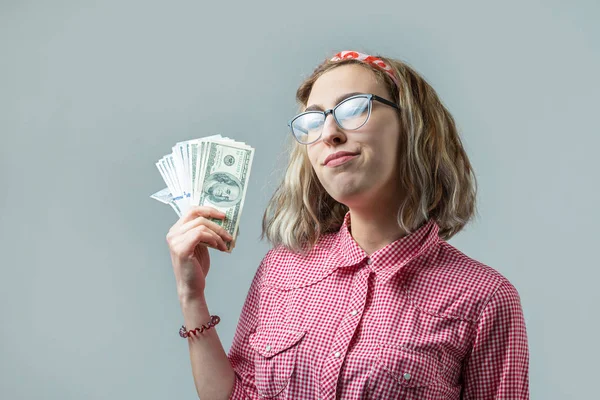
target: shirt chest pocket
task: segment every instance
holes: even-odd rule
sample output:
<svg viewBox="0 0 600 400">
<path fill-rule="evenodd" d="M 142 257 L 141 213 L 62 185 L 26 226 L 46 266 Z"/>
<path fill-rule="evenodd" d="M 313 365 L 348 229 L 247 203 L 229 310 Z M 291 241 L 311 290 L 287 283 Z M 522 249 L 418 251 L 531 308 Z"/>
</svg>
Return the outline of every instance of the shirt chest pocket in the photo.
<svg viewBox="0 0 600 400">
<path fill-rule="evenodd" d="M 369 384 L 370 398 L 393 400 L 391 399 L 413 400 L 429 398 L 435 394 L 435 387 L 438 382 L 440 367 L 440 362 L 424 354 L 396 345 L 379 344 L 376 349 L 376 362 L 371 375 Z"/>
<path fill-rule="evenodd" d="M 255 364 L 255 383 L 260 396 L 267 398 L 273 398 L 277 396 L 288 387 L 291 378 L 295 370 L 298 348 L 298 344 L 305 335 L 305 331 L 293 331 L 281 329 L 260 328 L 253 334 L 249 338 L 249 343 L 251 347 L 255 352 L 254 362 Z"/>
</svg>

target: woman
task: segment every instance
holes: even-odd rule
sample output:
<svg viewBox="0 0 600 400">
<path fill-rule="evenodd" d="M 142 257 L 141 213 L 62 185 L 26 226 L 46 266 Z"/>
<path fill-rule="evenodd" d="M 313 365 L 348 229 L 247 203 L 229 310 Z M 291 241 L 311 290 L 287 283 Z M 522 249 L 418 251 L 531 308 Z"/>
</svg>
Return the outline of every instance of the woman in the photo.
<svg viewBox="0 0 600 400">
<path fill-rule="evenodd" d="M 295 141 L 286 175 L 267 207 L 263 222 L 263 233 L 274 245 L 260 264 L 249 291 L 230 352 L 227 356 L 214 329 L 219 317 L 211 318 L 204 298 L 205 278 L 209 268 L 207 245 L 223 250 L 229 235 L 209 218 L 224 218 L 216 210 L 198 207 L 185 215 L 169 230 L 168 239 L 186 326 L 203 326 L 201 334 L 187 335 L 196 387 L 201 399 L 364 399 L 528 399 L 528 349 L 525 325 L 518 292 L 510 282 L 494 269 L 470 258 L 445 242 L 467 224 L 475 212 L 476 181 L 452 118 L 431 87 L 409 66 L 397 60 L 344 51 L 321 64 L 296 92 L 302 112 L 289 122 Z"/>
</svg>

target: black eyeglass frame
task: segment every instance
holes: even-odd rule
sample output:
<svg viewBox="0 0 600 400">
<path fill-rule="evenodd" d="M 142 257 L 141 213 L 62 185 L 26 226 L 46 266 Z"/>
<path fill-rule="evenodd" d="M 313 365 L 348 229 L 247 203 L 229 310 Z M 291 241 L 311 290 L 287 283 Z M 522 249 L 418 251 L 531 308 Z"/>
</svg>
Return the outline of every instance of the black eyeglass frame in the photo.
<svg viewBox="0 0 600 400">
<path fill-rule="evenodd" d="M 332 114 L 334 120 L 339 128 L 345 130 L 355 130 L 359 129 L 367 123 L 371 115 L 373 99 L 391 107 L 392 107 L 399 111 L 400 107 L 396 104 L 382 97 L 372 94 L 358 94 L 349 97 L 339 102 L 337 105 L 330 109 L 323 111 L 314 110 L 301 113 L 292 118 L 287 124 L 293 137 L 298 143 L 308 145 L 317 141 L 322 137 L 323 128 L 318 138 L 310 142 L 305 143 L 299 141 L 293 129 L 292 125 L 296 119 L 308 114 L 323 114 L 324 116 L 323 124 L 324 124 L 328 115 Z M 343 128 L 337 119 L 335 112 L 336 109 L 346 102 L 356 98 L 367 98 L 369 101 L 367 118 L 365 120 L 360 126 L 351 129 Z"/>
</svg>

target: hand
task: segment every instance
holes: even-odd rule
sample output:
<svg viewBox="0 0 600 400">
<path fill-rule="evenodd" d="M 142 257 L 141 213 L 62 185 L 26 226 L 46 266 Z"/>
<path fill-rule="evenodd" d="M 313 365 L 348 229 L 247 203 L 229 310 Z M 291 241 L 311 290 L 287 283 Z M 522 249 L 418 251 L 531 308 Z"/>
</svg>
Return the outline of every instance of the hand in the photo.
<svg viewBox="0 0 600 400">
<path fill-rule="evenodd" d="M 205 282 L 210 266 L 210 260 L 207 245 L 226 252 L 227 248 L 225 242 L 233 240 L 227 231 L 209 218 L 225 219 L 225 214 L 212 207 L 194 206 L 187 211 L 170 229 L 166 237 L 169 248 L 176 280 L 179 298 L 187 300 L 204 296 Z"/>
</svg>

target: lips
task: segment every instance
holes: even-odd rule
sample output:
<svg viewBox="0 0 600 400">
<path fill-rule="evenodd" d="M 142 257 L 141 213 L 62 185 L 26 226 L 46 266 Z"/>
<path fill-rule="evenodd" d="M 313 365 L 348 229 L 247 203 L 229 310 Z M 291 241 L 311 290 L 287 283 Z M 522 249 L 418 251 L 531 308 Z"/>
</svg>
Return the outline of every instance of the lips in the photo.
<svg viewBox="0 0 600 400">
<path fill-rule="evenodd" d="M 342 164 L 358 155 L 360 153 L 352 152 L 341 151 L 329 155 L 324 161 L 323 164 L 325 166 L 333 166 Z"/>
</svg>

